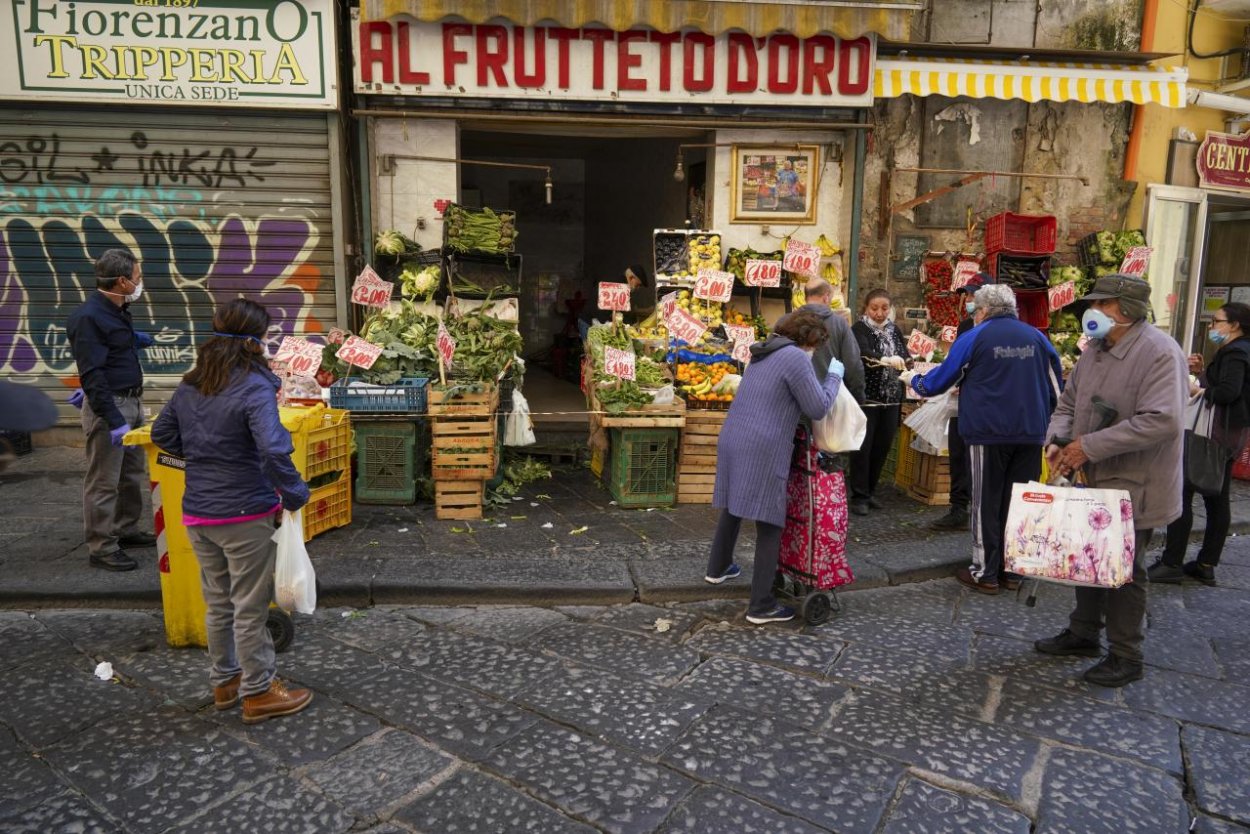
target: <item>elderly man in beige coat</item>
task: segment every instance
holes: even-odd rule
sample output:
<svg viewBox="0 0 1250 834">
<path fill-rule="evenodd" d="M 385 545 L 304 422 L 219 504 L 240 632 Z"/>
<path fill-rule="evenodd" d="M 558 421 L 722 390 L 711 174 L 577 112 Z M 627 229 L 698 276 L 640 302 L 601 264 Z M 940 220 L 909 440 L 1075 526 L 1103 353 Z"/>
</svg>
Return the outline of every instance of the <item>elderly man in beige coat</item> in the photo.
<svg viewBox="0 0 1250 834">
<path fill-rule="evenodd" d="M 1081 322 L 1091 340 L 1074 368 L 1048 429 L 1047 459 L 1052 471 L 1068 475 L 1081 468 L 1089 486 L 1126 490 L 1131 494 L 1136 534 L 1132 582 L 1115 590 L 1078 588 L 1069 626 L 1060 635 L 1035 642 L 1037 651 L 1058 655 L 1101 656 L 1099 636 L 1105 621 L 1110 652 L 1083 677 L 1095 685 L 1118 687 L 1142 678 L 1142 647 L 1147 588 L 1145 553 L 1153 529 L 1167 524 L 1181 515 L 1183 418 L 1187 387 L 1186 359 L 1175 341 L 1147 321 L 1151 286 L 1144 279 L 1116 274 L 1100 277 L 1083 300 L 1089 305 Z M 1111 405 L 1117 414 L 1110 426 L 1101 429 L 1092 401 L 1097 396 Z M 1062 448 L 1053 441 L 1058 437 L 1072 440 Z"/>
</svg>

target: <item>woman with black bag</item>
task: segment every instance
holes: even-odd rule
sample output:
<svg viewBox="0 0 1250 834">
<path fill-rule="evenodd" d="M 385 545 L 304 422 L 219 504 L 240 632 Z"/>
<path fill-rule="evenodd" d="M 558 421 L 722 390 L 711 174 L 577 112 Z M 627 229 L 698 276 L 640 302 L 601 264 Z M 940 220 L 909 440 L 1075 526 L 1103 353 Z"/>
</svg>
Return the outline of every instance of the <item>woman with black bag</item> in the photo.
<svg viewBox="0 0 1250 834">
<path fill-rule="evenodd" d="M 1201 355 L 1193 354 L 1189 359 L 1191 372 L 1200 375 L 1199 382 L 1203 402 L 1213 407 L 1211 438 L 1227 451 L 1221 488 L 1216 494 L 1203 494 L 1207 523 L 1200 549 L 1194 561 L 1184 562 L 1193 521 L 1192 502 L 1197 490 L 1187 477 L 1183 495 L 1183 515 L 1167 527 L 1164 550 L 1161 559 L 1148 569 L 1148 575 L 1151 582 L 1178 584 L 1187 576 L 1209 585 L 1216 585 L 1215 573 L 1229 529 L 1231 519 L 1229 497 L 1233 460 L 1245 445 L 1250 421 L 1250 406 L 1245 393 L 1250 381 L 1250 304 L 1231 303 L 1222 306 L 1213 317 L 1208 338 L 1219 347 L 1209 366 L 1203 372 Z"/>
</svg>

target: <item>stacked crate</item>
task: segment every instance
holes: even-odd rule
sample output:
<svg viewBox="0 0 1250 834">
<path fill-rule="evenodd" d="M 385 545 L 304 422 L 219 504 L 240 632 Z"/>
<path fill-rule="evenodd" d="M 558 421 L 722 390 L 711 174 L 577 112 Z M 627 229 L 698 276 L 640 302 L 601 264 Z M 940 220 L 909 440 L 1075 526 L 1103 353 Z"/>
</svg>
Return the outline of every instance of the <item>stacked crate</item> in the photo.
<svg viewBox="0 0 1250 834">
<path fill-rule="evenodd" d="M 727 411 L 695 409 L 689 409 L 686 415 L 686 422 L 680 438 L 677 481 L 677 503 L 682 504 L 710 504 L 714 487 L 717 461 L 717 440 L 726 419 Z"/>
<path fill-rule="evenodd" d="M 997 282 L 1012 286 L 1016 296 L 1020 320 L 1043 330 L 1048 329 L 1050 316 L 1048 289 L 1051 261 L 1057 241 L 1057 219 L 1049 215 L 1025 215 L 1005 212 L 987 219 L 985 229 L 986 251 L 988 255 L 989 269 Z"/>
<path fill-rule="evenodd" d="M 480 383 L 458 385 L 452 384 L 431 386 L 428 405 L 431 422 L 432 447 L 431 452 L 431 471 L 435 486 L 435 516 L 440 519 L 482 519 L 484 484 L 496 474 L 498 447 L 497 443 L 498 423 L 496 416 L 499 392 L 497 386 Z"/>
</svg>

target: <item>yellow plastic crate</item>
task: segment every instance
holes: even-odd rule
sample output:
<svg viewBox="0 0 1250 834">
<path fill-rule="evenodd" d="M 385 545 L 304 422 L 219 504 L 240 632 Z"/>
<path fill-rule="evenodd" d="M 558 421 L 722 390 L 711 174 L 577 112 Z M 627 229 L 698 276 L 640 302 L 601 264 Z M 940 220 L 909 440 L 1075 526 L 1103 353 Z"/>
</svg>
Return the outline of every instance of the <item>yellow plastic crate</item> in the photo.
<svg viewBox="0 0 1250 834">
<path fill-rule="evenodd" d="M 351 524 L 351 482 L 350 471 L 343 471 L 336 481 L 313 489 L 307 504 L 303 509 L 303 528 L 306 541 L 325 531 Z"/>
<path fill-rule="evenodd" d="M 919 465 L 919 457 L 920 453 L 913 449 L 911 444 L 915 434 L 907 425 L 900 425 L 896 439 L 896 464 L 894 476 L 894 484 L 902 490 L 909 490 L 915 482 Z"/>
</svg>

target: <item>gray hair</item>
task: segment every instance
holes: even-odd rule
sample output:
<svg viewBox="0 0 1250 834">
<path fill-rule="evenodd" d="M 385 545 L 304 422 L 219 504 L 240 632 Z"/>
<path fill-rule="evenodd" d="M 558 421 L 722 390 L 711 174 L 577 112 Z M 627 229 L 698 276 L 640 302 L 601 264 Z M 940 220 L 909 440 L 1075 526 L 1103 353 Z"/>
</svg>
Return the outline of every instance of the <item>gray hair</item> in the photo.
<svg viewBox="0 0 1250 834">
<path fill-rule="evenodd" d="M 974 298 L 976 308 L 983 310 L 988 317 L 1006 314 L 1017 316 L 1017 305 L 1015 295 L 1011 287 L 1000 284 L 989 284 L 976 291 Z"/>
<path fill-rule="evenodd" d="M 96 261 L 94 267 L 98 286 L 107 289 L 111 288 L 119 278 L 130 278 L 133 273 L 137 260 L 129 250 L 115 248 L 104 251 Z"/>
<path fill-rule="evenodd" d="M 818 278 L 808 279 L 804 290 L 805 296 L 805 300 L 810 300 L 816 297 L 827 296 L 832 297 L 833 293 L 832 285 L 828 281 Z"/>
</svg>

